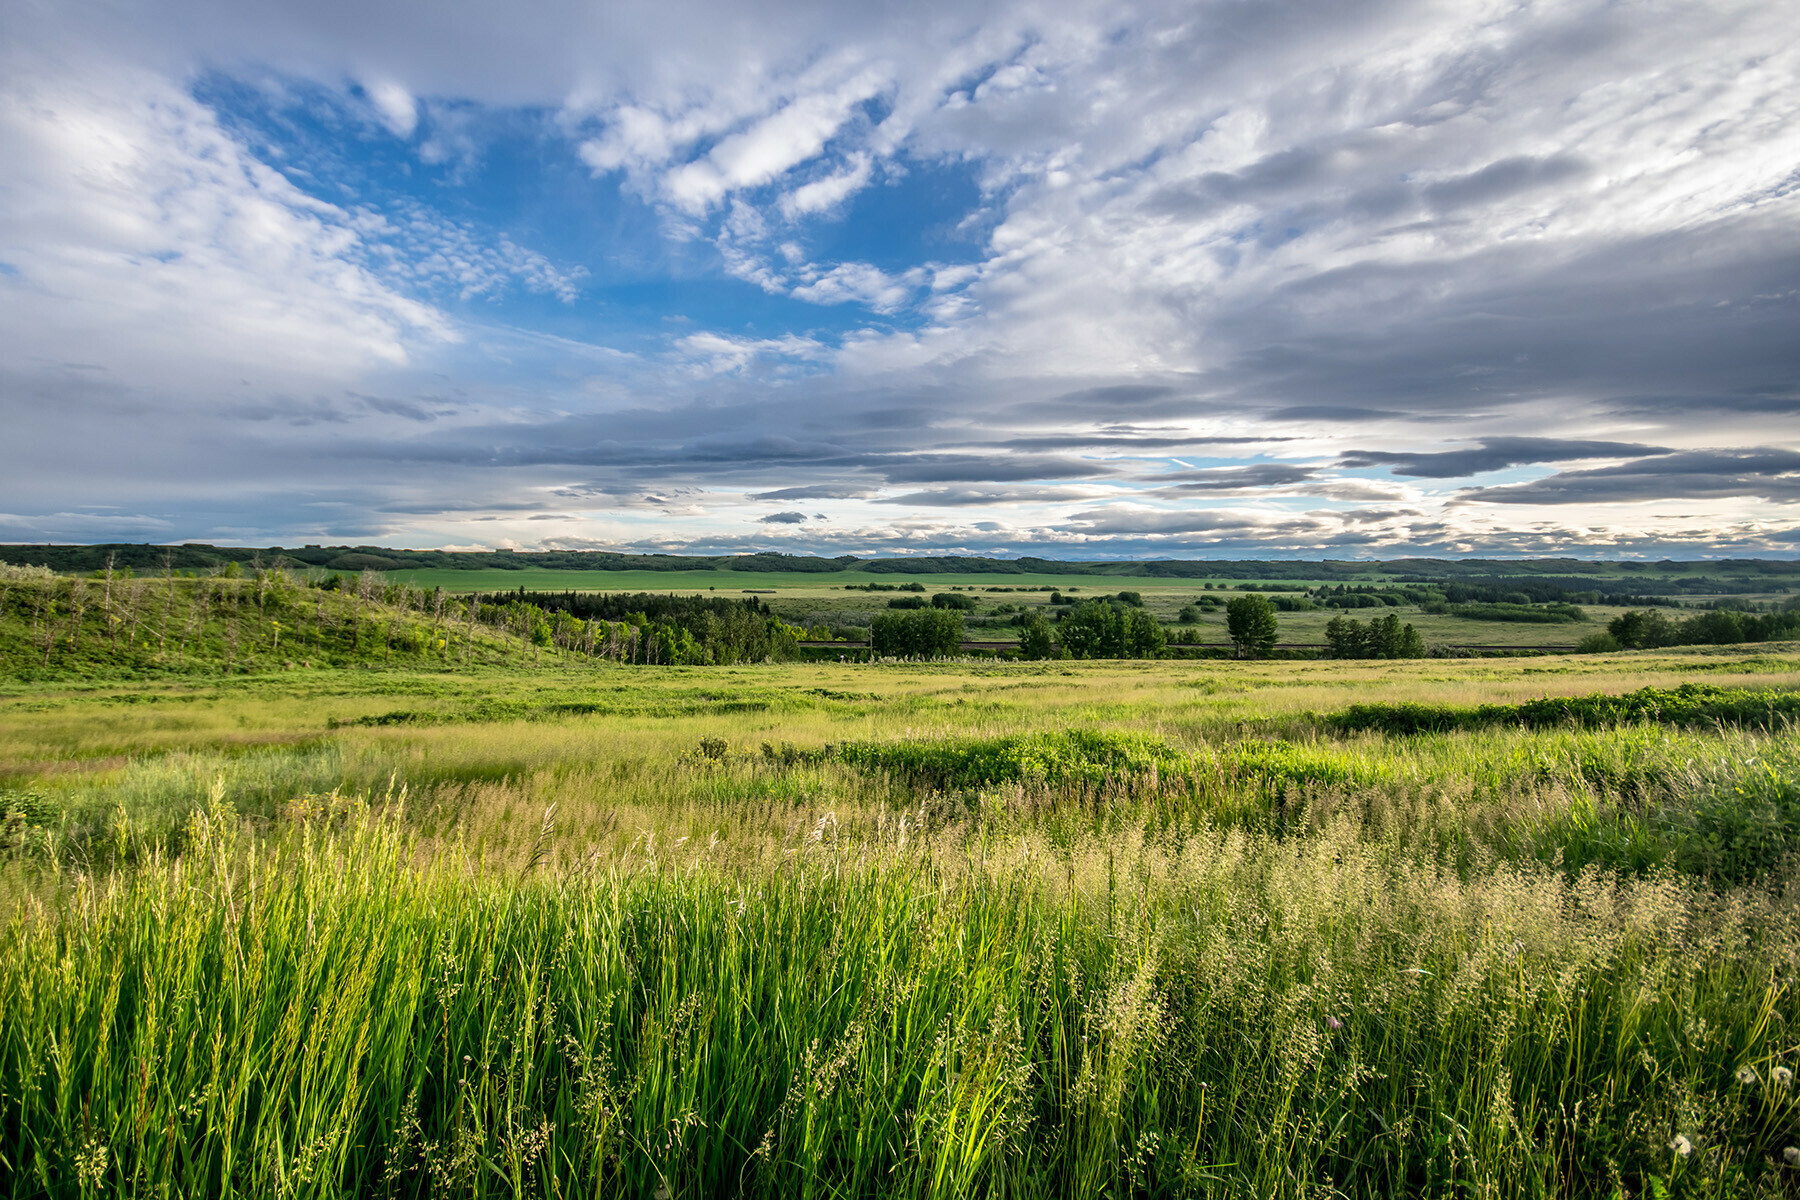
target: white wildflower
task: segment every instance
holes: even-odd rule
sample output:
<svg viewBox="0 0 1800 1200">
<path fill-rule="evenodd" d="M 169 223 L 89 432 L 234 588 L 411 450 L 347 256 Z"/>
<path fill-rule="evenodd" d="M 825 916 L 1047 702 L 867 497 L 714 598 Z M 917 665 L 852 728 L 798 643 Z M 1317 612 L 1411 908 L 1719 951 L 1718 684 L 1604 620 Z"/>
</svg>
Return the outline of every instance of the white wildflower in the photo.
<svg viewBox="0 0 1800 1200">
<path fill-rule="evenodd" d="M 1669 1147 L 1676 1155 L 1684 1157 L 1691 1154 L 1693 1147 L 1689 1139 L 1683 1135 L 1678 1135 L 1669 1143 Z"/>
<path fill-rule="evenodd" d="M 1790 1146 L 1783 1149 L 1783 1158 L 1786 1163 L 1791 1166 L 1800 1166 L 1800 1147 Z"/>
<path fill-rule="evenodd" d="M 1791 1086 L 1793 1081 L 1793 1073 L 1790 1069 L 1783 1066 L 1775 1066 L 1771 1072 L 1771 1081 L 1776 1087 L 1785 1089 Z"/>
<path fill-rule="evenodd" d="M 1745 1086 L 1756 1086 L 1759 1082 L 1759 1077 L 1756 1071 L 1750 1066 L 1743 1066 L 1738 1069 L 1736 1076 L 1739 1083 Z"/>
</svg>

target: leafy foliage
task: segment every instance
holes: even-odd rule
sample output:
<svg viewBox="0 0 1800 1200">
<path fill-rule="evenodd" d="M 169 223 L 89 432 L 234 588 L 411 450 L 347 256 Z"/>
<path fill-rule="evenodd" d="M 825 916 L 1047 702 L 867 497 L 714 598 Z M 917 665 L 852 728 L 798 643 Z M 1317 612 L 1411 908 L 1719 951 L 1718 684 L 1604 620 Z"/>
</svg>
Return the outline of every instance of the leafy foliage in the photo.
<svg viewBox="0 0 1800 1200">
<path fill-rule="evenodd" d="M 1401 624 L 1397 615 L 1391 613 L 1372 619 L 1366 624 L 1345 616 L 1335 616 L 1326 625 L 1325 634 L 1331 658 L 1418 658 L 1424 655 L 1423 641 L 1412 624 Z"/>
<path fill-rule="evenodd" d="M 870 642 L 873 653 L 881 657 L 910 658 L 940 658 L 954 656 L 960 652 L 964 629 L 961 613 L 938 608 L 925 607 L 914 611 L 889 611 L 876 616 L 871 626 Z"/>
<path fill-rule="evenodd" d="M 1325 718 L 1330 726 L 1345 732 L 1375 731 L 1402 735 L 1443 732 L 1506 725 L 1540 728 L 1567 726 L 1595 728 L 1647 721 L 1680 726 L 1728 725 L 1769 729 L 1800 718 L 1800 692 L 1722 687 L 1688 682 L 1674 689 L 1647 688 L 1621 695 L 1599 694 L 1570 697 L 1545 697 L 1520 703 L 1471 706 L 1436 705 L 1410 701 L 1358 704 Z"/>
<path fill-rule="evenodd" d="M 1093 730 L 1061 730 L 994 738 L 842 744 L 835 752 L 842 762 L 867 770 L 883 771 L 918 785 L 946 789 L 987 787 L 1003 783 L 1066 784 L 1076 782 L 1094 784 L 1153 771 L 1180 773 L 1186 760 L 1153 735 Z"/>
<path fill-rule="evenodd" d="M 1167 635 L 1153 617 L 1143 609 L 1113 600 L 1089 600 L 1075 607 L 1057 626 L 1057 637 L 1064 651 L 1072 658 L 1144 658 L 1157 656 L 1166 648 Z"/>
<path fill-rule="evenodd" d="M 1279 634 L 1275 608 L 1265 596 L 1247 595 L 1234 598 L 1227 606 L 1227 631 L 1239 655 L 1245 657 L 1262 657 L 1274 648 Z"/>
</svg>

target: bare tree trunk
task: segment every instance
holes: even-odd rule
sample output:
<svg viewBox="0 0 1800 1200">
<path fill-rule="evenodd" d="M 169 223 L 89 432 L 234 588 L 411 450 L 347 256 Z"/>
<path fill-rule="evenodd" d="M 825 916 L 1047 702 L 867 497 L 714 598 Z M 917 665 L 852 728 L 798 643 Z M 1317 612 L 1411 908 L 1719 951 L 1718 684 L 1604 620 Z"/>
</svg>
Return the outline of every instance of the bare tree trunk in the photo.
<svg viewBox="0 0 1800 1200">
<path fill-rule="evenodd" d="M 204 631 L 205 611 L 210 602 L 211 580 L 197 580 L 190 596 L 188 618 L 178 656 L 185 656 L 189 640 Z"/>
<path fill-rule="evenodd" d="M 104 614 L 109 636 L 111 649 L 116 650 L 116 636 L 117 626 L 113 609 L 112 588 L 116 555 L 116 551 L 109 551 L 106 562 L 105 573 L 105 585 L 103 597 Z"/>
<path fill-rule="evenodd" d="M 165 600 L 159 637 L 158 658 L 162 658 L 166 652 L 166 642 L 175 594 L 175 577 L 172 566 L 172 551 L 165 551 L 164 560 L 164 567 L 166 586 Z"/>
<path fill-rule="evenodd" d="M 134 650 L 140 622 L 144 597 L 148 580 L 134 580 L 129 590 L 129 627 L 128 648 Z"/>
<path fill-rule="evenodd" d="M 241 589 L 234 586 L 232 590 L 230 607 L 226 617 L 226 654 L 225 670 L 228 674 L 232 670 L 237 654 L 240 634 L 239 607 L 241 599 Z"/>
<path fill-rule="evenodd" d="M 72 617 L 71 628 L 71 649 L 78 652 L 82 623 L 87 605 L 86 602 L 84 580 L 76 578 L 71 581 L 71 592 L 70 605 Z"/>
<path fill-rule="evenodd" d="M 36 594 L 33 613 L 33 638 L 41 641 L 43 648 L 42 666 L 47 667 L 54 642 L 54 624 L 55 602 L 52 582 Z M 45 611 L 48 607 L 47 617 Z"/>
</svg>

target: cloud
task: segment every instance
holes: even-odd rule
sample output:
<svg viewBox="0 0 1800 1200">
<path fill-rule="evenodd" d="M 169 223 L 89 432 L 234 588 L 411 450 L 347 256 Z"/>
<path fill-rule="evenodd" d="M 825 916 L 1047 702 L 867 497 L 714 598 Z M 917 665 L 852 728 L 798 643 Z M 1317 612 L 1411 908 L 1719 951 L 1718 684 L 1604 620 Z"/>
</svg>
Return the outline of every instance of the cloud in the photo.
<svg viewBox="0 0 1800 1200">
<path fill-rule="evenodd" d="M 1149 481 L 1165 485 L 1160 490 L 1166 494 L 1201 494 L 1226 492 L 1239 493 L 1247 490 L 1282 489 L 1313 480 L 1317 473 L 1315 469 L 1278 463 L 1263 463 L 1244 466 L 1210 468 L 1166 473 L 1151 477 Z"/>
<path fill-rule="evenodd" d="M 790 294 L 797 299 L 820 304 L 859 302 L 878 312 L 894 312 L 905 303 L 921 282 L 916 271 L 900 277 L 894 277 L 867 263 L 843 263 L 832 268 L 812 281 L 793 288 Z"/>
<path fill-rule="evenodd" d="M 844 169 L 802 185 L 783 195 L 778 205 L 783 215 L 790 220 L 803 216 L 833 211 L 852 195 L 867 186 L 871 176 L 871 157 L 866 153 L 854 153 L 847 157 Z"/>
<path fill-rule="evenodd" d="M 418 113 L 417 104 L 412 95 L 400 84 L 390 81 L 379 81 L 365 85 L 365 91 L 387 129 L 397 137 L 403 139 L 410 139 L 418 125 Z"/>
<path fill-rule="evenodd" d="M 1104 493 L 1092 488 L 1066 487 L 1027 487 L 987 488 L 963 487 L 931 489 L 880 498 L 879 503 L 924 508 L 990 506 L 1004 504 L 1062 502 L 1077 500 L 1091 500 Z"/>
<path fill-rule="evenodd" d="M 867 71 L 831 90 L 796 97 L 771 114 L 720 140 L 705 156 L 671 169 L 662 181 L 662 190 L 678 208 L 691 214 L 703 213 L 734 191 L 771 182 L 792 168 L 815 158 L 849 118 L 854 107 L 882 91 L 880 75 Z"/>
<path fill-rule="evenodd" d="M 458 336 L 441 312 L 408 296 L 366 263 L 368 246 L 354 213 L 307 196 L 224 133 L 213 114 L 164 80 L 126 67 L 104 75 L 60 76 L 20 63 L 15 53 L 0 79 L 0 157 L 9 185 L 0 225 L 0 254 L 13 270 L 0 278 L 0 302 L 9 314 L 0 344 L 13 362 L 88 361 L 99 372 L 138 387 L 162 387 L 190 395 L 239 389 L 246 380 L 270 392 L 358 380 L 368 369 L 404 366 L 418 350 Z"/>
<path fill-rule="evenodd" d="M 796 525 L 804 523 L 809 519 L 806 514 L 796 511 L 786 511 L 766 515 L 757 519 L 762 523 L 769 524 Z"/>
<path fill-rule="evenodd" d="M 1639 460 L 1611 467 L 1558 473 L 1530 483 L 1474 489 L 1462 494 L 1470 502 L 1510 504 L 1584 504 L 1637 503 L 1673 499 L 1708 499 L 1746 497 L 1785 503 L 1800 502 L 1800 452 L 1777 448 L 1761 448 L 1752 450 L 1689 452 Z"/>
<path fill-rule="evenodd" d="M 793 335 L 764 339 L 738 337 L 709 332 L 684 336 L 676 341 L 675 348 L 680 357 L 688 361 L 695 372 L 704 375 L 718 375 L 741 372 L 761 359 L 813 360 L 823 356 L 825 347 L 813 339 Z"/>
<path fill-rule="evenodd" d="M 572 504 L 595 543 L 700 546 L 754 536 L 787 547 L 1047 546 L 1086 555 L 1180 550 L 1367 553 L 1792 549 L 1788 455 L 1800 444 L 1799 207 L 1799 58 L 1778 5 L 1676 0 L 1642 22 L 1602 5 L 1238 4 L 1222 0 L 849 6 L 789 0 L 753 9 L 698 0 L 458 5 L 74 0 L 10 11 L 0 64 L 0 415 L 10 455 L 0 506 L 48 531 L 90 501 L 191 533 L 344 529 L 411 542 L 533 542 Z M 744 521 L 742 498 L 829 501 L 830 528 Z M 1534 482 L 1474 489 L 1474 475 L 1562 465 Z M 1080 521 L 1025 518 L 1032 504 L 1089 505 Z"/>
<path fill-rule="evenodd" d="M 755 501 L 797 500 L 804 499 L 867 499 L 876 494 L 872 489 L 826 485 L 809 485 L 784 488 L 748 495 L 748 499 Z"/>
<path fill-rule="evenodd" d="M 1671 453 L 1668 449 L 1632 443 L 1518 436 L 1482 438 L 1478 446 L 1460 450 L 1429 452 L 1350 451 L 1343 456 L 1338 465 L 1353 468 L 1389 466 L 1394 475 L 1441 479 L 1459 478 L 1513 466 L 1567 460 L 1635 456 Z"/>
</svg>

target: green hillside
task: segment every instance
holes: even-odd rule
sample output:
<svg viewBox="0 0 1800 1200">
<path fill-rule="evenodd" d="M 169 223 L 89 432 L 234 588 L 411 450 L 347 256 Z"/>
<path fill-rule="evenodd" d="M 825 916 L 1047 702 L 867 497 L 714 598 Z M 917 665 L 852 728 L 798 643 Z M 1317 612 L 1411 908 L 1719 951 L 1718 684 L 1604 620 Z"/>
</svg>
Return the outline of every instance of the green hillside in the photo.
<svg viewBox="0 0 1800 1200">
<path fill-rule="evenodd" d="M 318 667 L 524 665 L 558 655 L 558 649 L 468 620 L 468 607 L 447 595 L 384 581 L 372 574 L 348 580 L 341 590 L 310 586 L 286 570 L 226 571 L 202 576 L 135 577 L 127 569 L 93 576 L 59 576 L 44 569 L 0 566 L 0 676 L 28 679 L 44 675 L 178 674 L 192 672 L 257 672 Z"/>
</svg>

